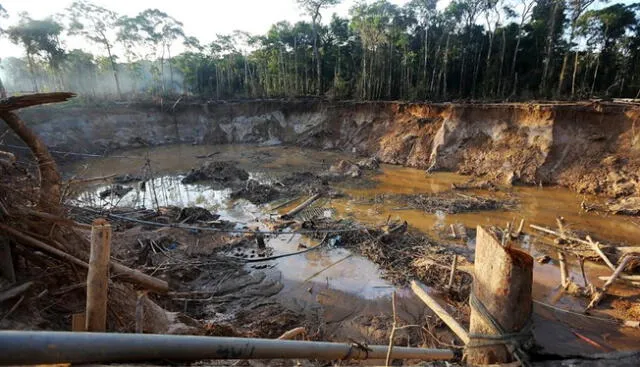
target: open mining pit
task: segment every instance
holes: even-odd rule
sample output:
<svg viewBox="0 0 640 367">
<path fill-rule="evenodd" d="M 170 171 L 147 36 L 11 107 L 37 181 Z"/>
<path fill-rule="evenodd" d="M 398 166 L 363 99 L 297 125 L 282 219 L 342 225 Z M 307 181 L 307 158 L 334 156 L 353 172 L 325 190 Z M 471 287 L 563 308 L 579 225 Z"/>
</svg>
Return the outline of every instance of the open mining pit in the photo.
<svg viewBox="0 0 640 367">
<path fill-rule="evenodd" d="M 637 246 L 640 235 L 640 126 L 640 108 L 618 103 L 532 104 L 438 104 L 325 102 L 321 101 L 250 101 L 222 103 L 180 103 L 169 109 L 150 104 L 94 106 L 44 106 L 20 111 L 21 116 L 49 148 L 62 174 L 65 217 L 88 226 L 97 218 L 107 218 L 113 229 L 111 255 L 125 266 L 166 281 L 171 291 L 160 294 L 138 292 L 169 316 L 160 319 L 147 312 L 142 324 L 143 332 L 273 338 L 298 328 L 303 339 L 387 345 L 393 325 L 392 296 L 397 302 L 396 323 L 403 327 L 393 334 L 397 345 L 461 349 L 463 344 L 408 287 L 412 280 L 423 282 L 451 315 L 468 328 L 478 225 L 493 229 L 497 236 L 533 256 L 533 330 L 539 363 L 600 353 L 635 350 L 640 340 L 638 290 L 634 281 L 614 284 L 596 307 L 584 314 L 595 289 L 602 288 L 611 271 L 585 242 L 598 241 L 606 255 L 617 261 L 617 249 Z M 22 279 L 36 282 L 24 301 L 27 307 L 12 310 L 0 323 L 6 329 L 71 330 L 72 316 L 84 310 L 83 284 L 71 284 L 53 268 L 26 255 L 15 266 Z M 25 175 L 33 175 L 35 165 L 16 136 L 7 135 L 2 149 L 14 152 Z M 109 331 L 133 331 L 137 325 L 126 309 L 112 309 L 107 318 Z M 564 268 L 572 286 L 561 285 Z M 10 302 L 1 305 L 5 313 L 14 305 Z M 559 251 L 568 255 L 560 267 Z M 625 272 L 633 277 L 634 263 Z M 88 237 L 86 226 L 77 230 Z"/>
</svg>

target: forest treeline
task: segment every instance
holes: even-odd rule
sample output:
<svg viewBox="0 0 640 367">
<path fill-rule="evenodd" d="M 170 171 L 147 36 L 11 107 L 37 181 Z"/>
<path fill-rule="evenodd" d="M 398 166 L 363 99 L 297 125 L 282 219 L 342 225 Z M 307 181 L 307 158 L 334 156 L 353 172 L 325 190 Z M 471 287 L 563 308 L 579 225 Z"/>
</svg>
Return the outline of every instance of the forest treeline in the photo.
<svg viewBox="0 0 640 367">
<path fill-rule="evenodd" d="M 206 44 L 185 33 L 182 22 L 157 9 L 148 9 L 134 16 L 121 15 L 85 0 L 79 0 L 62 12 L 45 19 L 33 19 L 23 12 L 17 24 L 4 24 L 8 10 L 0 6 L 0 36 L 24 48 L 24 58 L 6 57 L 1 62 L 0 92 L 19 93 L 34 91 L 69 90 L 85 96 L 125 98 L 184 94 L 216 99 L 282 97 L 316 95 L 339 99 L 386 100 L 516 99 L 574 99 L 596 97 L 638 98 L 640 94 L 640 3 L 616 3 L 591 0 L 455 0 L 442 10 L 436 7 L 437 0 L 413 0 L 401 6 L 382 0 L 356 3 L 345 18 L 335 14 L 328 20 L 320 16 L 340 0 L 290 0 L 307 14 L 308 20 L 291 23 L 285 20 L 274 24 L 266 34 L 254 35 L 240 31 L 216 36 L 213 42 Z M 101 52 L 95 55 L 79 49 L 64 49 L 65 37 L 82 37 Z M 174 55 L 177 45 L 183 52 Z"/>
</svg>

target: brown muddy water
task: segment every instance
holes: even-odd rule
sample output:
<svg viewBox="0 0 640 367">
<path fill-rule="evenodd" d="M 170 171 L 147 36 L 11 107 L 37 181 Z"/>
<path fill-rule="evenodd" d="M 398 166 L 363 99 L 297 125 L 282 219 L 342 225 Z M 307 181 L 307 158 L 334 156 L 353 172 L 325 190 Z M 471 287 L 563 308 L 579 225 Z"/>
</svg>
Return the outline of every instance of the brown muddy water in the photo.
<svg viewBox="0 0 640 367">
<path fill-rule="evenodd" d="M 527 224 L 536 224 L 553 228 L 557 216 L 562 216 L 572 229 L 587 231 L 611 242 L 635 246 L 640 236 L 640 220 L 634 218 L 581 212 L 580 205 L 583 200 L 598 201 L 596 197 L 586 197 L 562 188 L 549 187 L 514 187 L 494 192 L 479 190 L 467 191 L 481 196 L 499 198 L 517 198 L 517 210 L 501 210 L 454 214 L 437 213 L 431 214 L 419 210 L 407 209 L 392 200 L 375 200 L 383 194 L 425 194 L 450 190 L 452 185 L 468 182 L 469 177 L 443 172 L 428 174 L 421 170 L 383 164 L 379 173 L 372 177 L 373 185 L 334 185 L 346 194 L 343 198 L 322 201 L 321 206 L 334 208 L 338 217 L 351 218 L 362 223 L 379 224 L 391 219 L 405 220 L 414 228 L 424 232 L 439 242 L 474 247 L 473 237 L 461 242 L 448 237 L 450 225 L 474 228 L 478 225 L 494 225 L 504 227 L 507 222 L 524 218 Z M 294 171 L 322 172 L 339 159 L 355 158 L 351 154 L 286 147 L 261 147 L 241 145 L 209 146 L 176 145 L 118 152 L 109 157 L 87 160 L 62 167 L 67 176 L 88 178 L 118 174 L 141 174 L 148 159 L 147 169 L 153 171 L 156 194 L 136 188 L 120 199 L 100 199 L 98 193 L 108 186 L 94 185 L 73 197 L 78 204 L 96 206 L 154 207 L 158 205 L 201 206 L 221 215 L 221 219 L 237 222 L 239 227 L 266 229 L 259 220 L 273 214 L 268 205 L 258 206 L 243 200 L 230 200 L 231 189 L 215 189 L 207 185 L 184 185 L 179 182 L 190 169 L 198 167 L 207 160 L 196 157 L 216 153 L 209 159 L 235 161 L 256 180 L 268 183 L 281 176 Z M 389 297 L 395 288 L 383 278 L 381 272 L 375 264 L 342 248 L 330 248 L 276 260 L 271 277 L 278 277 L 284 285 L 279 297 L 284 303 L 308 312 L 324 306 L 326 322 L 336 327 L 335 336 L 349 336 L 348 326 L 343 325 L 348 316 L 358 312 L 371 314 L 390 313 Z M 548 353 L 573 353 L 636 349 L 640 338 L 640 331 L 633 329 L 620 329 L 615 324 L 560 311 L 536 303 L 535 330 L 536 338 Z M 581 313 L 586 300 L 558 294 L 559 272 L 556 262 L 545 265 L 534 263 L 534 299 L 561 309 Z M 298 251 L 298 243 L 314 245 L 310 239 L 294 234 L 284 234 L 267 240 L 276 254 Z M 540 243 L 532 236 L 526 235 L 522 246 L 535 257 L 545 254 L 555 257 L 551 248 Z M 404 288 L 397 291 L 418 323 L 424 307 Z M 586 263 L 586 276 L 598 286 L 598 275 L 608 275 L 604 266 Z M 613 293 L 637 301 L 636 292 L 616 285 Z M 580 284 L 582 280 L 576 260 L 569 258 L 573 278 Z M 614 316 L 615 310 L 602 307 L 594 315 L 600 317 Z M 596 347 L 577 337 L 577 333 L 595 341 L 602 347 Z M 525 233 L 533 233 L 525 226 Z"/>
</svg>

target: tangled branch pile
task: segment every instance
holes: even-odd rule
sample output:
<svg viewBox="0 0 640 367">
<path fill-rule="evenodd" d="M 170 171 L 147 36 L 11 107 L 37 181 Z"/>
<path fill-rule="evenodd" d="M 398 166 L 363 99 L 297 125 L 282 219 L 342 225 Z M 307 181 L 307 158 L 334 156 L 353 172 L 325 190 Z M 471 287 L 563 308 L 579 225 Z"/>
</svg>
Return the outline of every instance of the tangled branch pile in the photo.
<svg viewBox="0 0 640 367">
<path fill-rule="evenodd" d="M 47 103 L 65 101 L 74 95 L 70 93 L 48 93 L 16 97 L 0 100 L 0 118 L 4 120 L 18 137 L 29 147 L 37 162 L 39 180 L 17 164 L 10 153 L 4 153 L 0 169 L 0 229 L 6 240 L 1 245 L 13 252 L 13 265 L 7 266 L 15 269 L 15 279 L 8 280 L 21 282 L 30 281 L 33 286 L 17 303 L 25 301 L 22 308 L 12 307 L 13 317 L 5 312 L 3 328 L 47 328 L 61 330 L 69 330 L 71 323 L 71 314 L 83 312 L 85 303 L 86 272 L 89 256 L 89 226 L 80 224 L 69 219 L 62 204 L 60 176 L 55 162 L 38 136 L 12 111 L 24 107 Z M 155 291 L 167 291 L 167 283 L 124 266 L 112 260 L 108 320 L 108 330 L 133 331 L 137 296 L 134 284 Z M 145 332 L 167 332 L 174 316 L 166 311 L 149 299 L 145 299 Z M 3 310 L 8 305 L 2 303 Z"/>
</svg>

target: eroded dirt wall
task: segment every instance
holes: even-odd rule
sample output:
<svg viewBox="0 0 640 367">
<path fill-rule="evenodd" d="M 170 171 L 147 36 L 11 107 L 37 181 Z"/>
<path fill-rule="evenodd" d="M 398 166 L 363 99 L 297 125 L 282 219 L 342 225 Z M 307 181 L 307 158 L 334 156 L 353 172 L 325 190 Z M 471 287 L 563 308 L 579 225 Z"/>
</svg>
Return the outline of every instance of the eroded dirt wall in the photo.
<svg viewBox="0 0 640 367">
<path fill-rule="evenodd" d="M 34 128 L 53 149 L 58 150 L 100 154 L 117 149 L 177 143 L 209 144 L 232 143 L 271 144 L 292 144 L 323 149 L 353 150 L 364 155 L 375 155 L 384 162 L 427 169 L 455 171 L 506 184 L 560 184 L 582 192 L 618 196 L 637 195 L 640 191 L 638 181 L 640 162 L 640 108 L 627 105 L 608 103 L 586 103 L 561 105 L 519 104 L 440 104 L 384 102 L 248 101 L 231 103 L 179 104 L 174 108 L 147 104 L 115 105 L 99 107 L 42 107 L 22 112 L 23 117 L 34 124 Z"/>
</svg>

